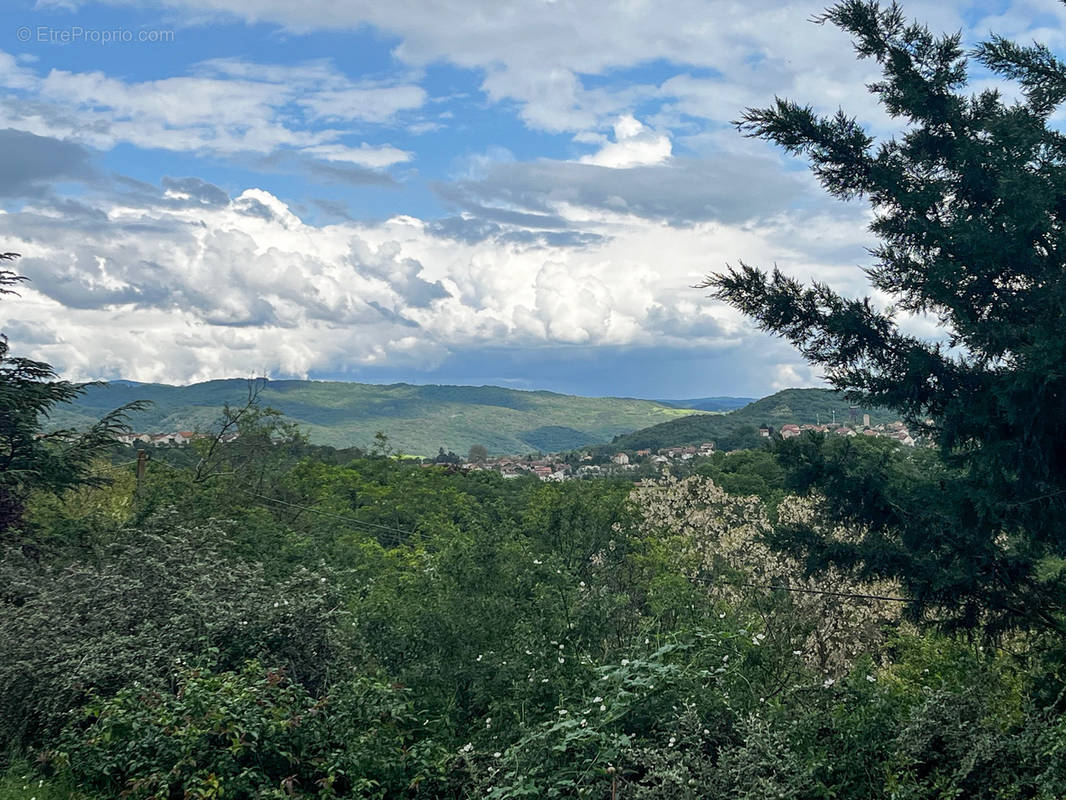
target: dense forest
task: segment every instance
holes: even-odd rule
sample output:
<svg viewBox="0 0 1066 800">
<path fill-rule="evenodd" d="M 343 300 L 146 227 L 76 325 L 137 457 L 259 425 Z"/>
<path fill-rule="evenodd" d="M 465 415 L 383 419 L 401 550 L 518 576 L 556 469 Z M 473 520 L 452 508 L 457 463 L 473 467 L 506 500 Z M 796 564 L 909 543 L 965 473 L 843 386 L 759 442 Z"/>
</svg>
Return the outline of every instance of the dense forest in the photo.
<svg viewBox="0 0 1066 800">
<path fill-rule="evenodd" d="M 850 0 L 825 12 L 885 74 L 870 90 L 906 131 L 879 143 L 844 113 L 825 118 L 787 99 L 746 113 L 739 128 L 808 158 L 827 191 L 843 199 L 869 198 L 879 242 L 869 280 L 899 302 L 894 311 L 744 264 L 707 277 L 705 287 L 799 349 L 855 407 L 891 409 L 935 446 L 909 448 L 887 439 L 809 434 L 693 461 L 690 474 L 647 480 L 550 482 L 410 463 L 382 436 L 367 453 L 310 446 L 299 426 L 255 399 L 222 409 L 222 425 L 171 462 L 166 451 L 115 463 L 115 437 L 141 407 L 119 407 L 82 431 L 45 429 L 48 413 L 86 391 L 0 344 L 0 800 L 83 798 L 787 798 L 1051 800 L 1066 797 L 1066 458 L 1059 427 L 1065 409 L 1066 141 L 1048 122 L 1066 95 L 1066 68 L 1045 48 L 993 38 L 969 57 L 1021 86 L 1021 99 L 1007 103 L 993 89 L 966 95 L 967 59 L 956 36 L 935 36 L 891 7 Z M 921 340 L 901 327 L 898 310 L 932 313 L 952 335 L 949 343 Z M 18 290 L 20 276 L 0 269 L 0 294 Z"/>
</svg>

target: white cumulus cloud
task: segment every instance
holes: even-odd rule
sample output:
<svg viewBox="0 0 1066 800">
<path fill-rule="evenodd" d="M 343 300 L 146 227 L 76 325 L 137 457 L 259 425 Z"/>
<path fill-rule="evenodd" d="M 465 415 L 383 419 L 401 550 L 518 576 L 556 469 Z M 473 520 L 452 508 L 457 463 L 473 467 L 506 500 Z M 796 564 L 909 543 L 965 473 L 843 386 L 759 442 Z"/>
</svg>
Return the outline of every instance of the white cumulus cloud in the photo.
<svg viewBox="0 0 1066 800">
<path fill-rule="evenodd" d="M 582 163 L 615 168 L 623 168 L 661 164 L 670 158 L 672 151 L 671 139 L 666 135 L 652 131 L 633 116 L 626 114 L 618 118 L 613 127 L 615 141 L 604 143 L 599 152 L 578 159 Z"/>
</svg>

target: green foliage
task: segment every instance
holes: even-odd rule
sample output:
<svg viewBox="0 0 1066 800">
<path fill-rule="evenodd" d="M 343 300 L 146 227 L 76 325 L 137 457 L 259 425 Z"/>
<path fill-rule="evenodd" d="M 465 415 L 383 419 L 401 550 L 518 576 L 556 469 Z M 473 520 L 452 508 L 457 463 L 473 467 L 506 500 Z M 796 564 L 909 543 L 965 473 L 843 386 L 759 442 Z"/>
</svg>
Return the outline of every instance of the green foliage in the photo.
<svg viewBox="0 0 1066 800">
<path fill-rule="evenodd" d="M 797 688 L 796 702 L 771 705 L 742 721 L 739 740 L 724 751 L 708 782 L 711 796 L 762 797 L 908 798 L 1052 798 L 1062 796 L 1064 761 L 1047 759 L 1061 740 L 1061 724 L 1027 706 L 1018 690 L 1021 684 L 1006 663 L 970 652 L 941 639 L 907 640 L 919 645 L 888 669 L 876 670 L 861 664 L 846 680 L 816 688 Z"/>
<path fill-rule="evenodd" d="M 195 669 L 181 676 L 176 693 L 134 685 L 109 698 L 91 701 L 83 711 L 84 719 L 63 736 L 55 759 L 80 785 L 109 796 L 136 798 L 179 797 L 218 798 L 262 798 L 355 796 L 367 798 L 398 797 L 440 779 L 442 755 L 430 742 L 405 693 L 370 679 L 354 679 L 335 684 L 328 695 L 315 699 L 282 672 L 251 661 L 238 671 L 214 673 Z"/>
<path fill-rule="evenodd" d="M 51 564 L 33 562 L 21 550 L 7 549 L 0 564 L 0 746 L 31 746 L 53 738 L 70 712 L 91 692 L 106 696 L 135 681 L 152 688 L 168 687 L 189 663 L 202 662 L 228 668 L 259 656 L 311 687 L 323 684 L 336 652 L 337 597 L 327 577 L 303 569 L 278 584 L 268 580 L 259 567 L 226 559 L 226 539 L 217 527 L 186 528 L 174 516 L 157 519 L 151 528 L 124 532 L 92 558 Z"/>
<path fill-rule="evenodd" d="M 728 493 L 738 495 L 756 495 L 765 501 L 777 500 L 784 492 L 786 474 L 784 469 L 772 453 L 764 449 L 758 450 L 742 450 L 734 452 L 716 452 L 709 457 L 701 460 L 694 473 L 709 478 Z"/>
<path fill-rule="evenodd" d="M 473 749 L 464 757 L 490 798 L 602 797 L 631 784 L 636 787 L 647 780 L 645 761 L 651 752 L 680 753 L 691 747 L 710 755 L 732 725 L 734 713 L 726 701 L 727 671 L 712 647 L 696 654 L 692 643 L 668 643 L 641 657 L 637 656 L 591 670 L 585 682 L 566 691 L 547 719 L 528 726 L 522 736 L 504 751 L 482 754 Z M 697 797 L 682 781 L 675 797 Z"/>
<path fill-rule="evenodd" d="M 26 520 L 49 536 L 46 553 L 9 548 L 0 563 L 0 744 L 14 759 L 0 787 L 15 798 L 91 797 L 418 797 L 815 798 L 1054 798 L 1066 789 L 1061 641 L 1016 632 L 998 641 L 1010 654 L 937 633 L 917 631 L 901 620 L 892 566 L 907 556 L 936 579 L 940 477 L 950 472 L 933 451 L 871 440 L 800 437 L 770 450 L 719 453 L 699 461 L 685 480 L 547 482 L 415 464 L 380 453 L 350 459 L 285 436 L 281 418 L 249 406 L 238 439 L 203 444 L 200 463 L 167 464 L 159 448 L 138 486 L 130 465 L 114 465 L 112 485 L 31 495 Z M 914 547 L 880 563 L 866 556 L 879 544 L 899 507 L 927 515 Z M 807 533 L 818 536 L 805 550 L 814 579 L 797 558 L 768 545 L 800 542 Z M 942 586 L 906 585 L 940 614 Z M 920 534 L 934 555 L 921 562 Z"/>
<path fill-rule="evenodd" d="M 79 795 L 67 779 L 68 775 L 43 777 L 38 768 L 24 760 L 18 759 L 9 764 L 6 770 L 0 777 L 0 800 L 71 800 Z"/>
</svg>

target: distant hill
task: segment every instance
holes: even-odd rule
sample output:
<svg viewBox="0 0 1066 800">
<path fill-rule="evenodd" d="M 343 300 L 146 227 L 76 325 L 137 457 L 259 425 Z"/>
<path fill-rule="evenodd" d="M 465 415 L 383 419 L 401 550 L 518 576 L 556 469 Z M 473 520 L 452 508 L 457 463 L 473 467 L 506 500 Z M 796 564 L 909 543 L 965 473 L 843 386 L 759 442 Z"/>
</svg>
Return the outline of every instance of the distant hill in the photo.
<svg viewBox="0 0 1066 800">
<path fill-rule="evenodd" d="M 520 454 L 529 452 L 566 450 L 608 441 L 616 435 L 701 412 L 648 400 L 578 397 L 543 391 L 531 392 L 488 386 L 483 387 L 397 384 L 379 385 L 339 382 L 284 380 L 269 382 L 260 395 L 261 405 L 275 407 L 304 429 L 313 443 L 342 447 L 369 447 L 377 430 L 385 431 L 394 447 L 412 455 L 434 455 L 440 446 L 464 456 L 473 444 L 485 445 L 490 454 Z M 216 422 L 223 404 L 241 405 L 247 397 L 245 380 L 219 380 L 185 386 L 117 381 L 89 388 L 80 400 L 57 409 L 50 419 L 52 427 L 85 427 L 109 410 L 133 400 L 151 400 L 154 406 L 131 419 L 137 432 L 168 432 L 182 430 L 208 430 Z"/>
<path fill-rule="evenodd" d="M 864 413 L 870 414 L 872 425 L 897 420 L 898 414 L 880 409 L 853 409 L 850 403 L 835 391 L 820 389 L 788 389 L 751 403 L 737 410 L 723 414 L 704 414 L 672 420 L 616 437 L 609 447 L 615 450 L 655 449 L 676 445 L 715 441 L 719 449 L 733 449 L 750 446 L 757 443 L 757 427 L 764 425 L 779 426 L 789 423 L 804 424 L 830 423 L 834 421 L 841 424 L 851 422 L 853 413 L 859 423 Z"/>
<path fill-rule="evenodd" d="M 712 412 L 726 412 L 735 410 L 754 402 L 756 398 L 724 396 L 726 397 L 713 397 L 684 400 L 663 400 L 658 402 L 671 407 L 701 410 Z"/>
</svg>

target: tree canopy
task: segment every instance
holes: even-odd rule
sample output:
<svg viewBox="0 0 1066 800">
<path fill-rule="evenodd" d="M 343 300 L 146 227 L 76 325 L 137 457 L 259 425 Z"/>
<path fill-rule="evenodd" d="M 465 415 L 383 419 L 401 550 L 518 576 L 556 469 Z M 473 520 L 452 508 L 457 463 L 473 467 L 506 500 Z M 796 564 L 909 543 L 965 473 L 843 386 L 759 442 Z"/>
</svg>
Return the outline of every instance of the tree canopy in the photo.
<svg viewBox="0 0 1066 800">
<path fill-rule="evenodd" d="M 883 78 L 868 87 L 887 113 L 901 123 L 899 135 L 879 140 L 843 111 L 826 117 L 792 100 L 777 98 L 769 108 L 747 110 L 737 124 L 741 131 L 807 158 L 823 187 L 837 199 L 867 199 L 875 215 L 869 229 L 879 240 L 866 271 L 871 287 L 892 297 L 892 307 L 880 309 L 871 298 L 849 298 L 822 283 L 805 285 L 775 268 L 769 272 L 743 263 L 707 278 L 704 286 L 792 344 L 855 402 L 896 409 L 934 439 L 953 469 L 935 478 L 946 508 L 957 508 L 930 531 L 918 509 L 900 507 L 866 519 L 878 541 L 867 540 L 866 567 L 888 546 L 881 538 L 893 530 L 900 558 L 880 559 L 878 571 L 906 575 L 928 546 L 941 551 L 940 566 L 958 576 L 924 599 L 944 606 L 963 601 L 965 624 L 977 624 L 972 602 L 985 604 L 994 627 L 1035 620 L 1061 628 L 1066 574 L 1054 567 L 1066 553 L 1066 540 L 1060 522 L 1066 509 L 1066 446 L 1059 423 L 1066 405 L 1066 139 L 1051 121 L 1066 95 L 1066 67 L 1043 45 L 1020 46 L 996 35 L 967 53 L 958 34 L 937 36 L 924 26 L 908 22 L 899 6 L 849 0 L 833 5 L 820 19 L 851 33 L 859 57 L 877 61 Z M 970 93 L 967 87 L 970 60 L 1021 86 L 1021 98 L 1010 102 L 994 87 Z M 903 314 L 930 315 L 941 323 L 944 338 L 929 341 L 906 331 Z"/>
</svg>

